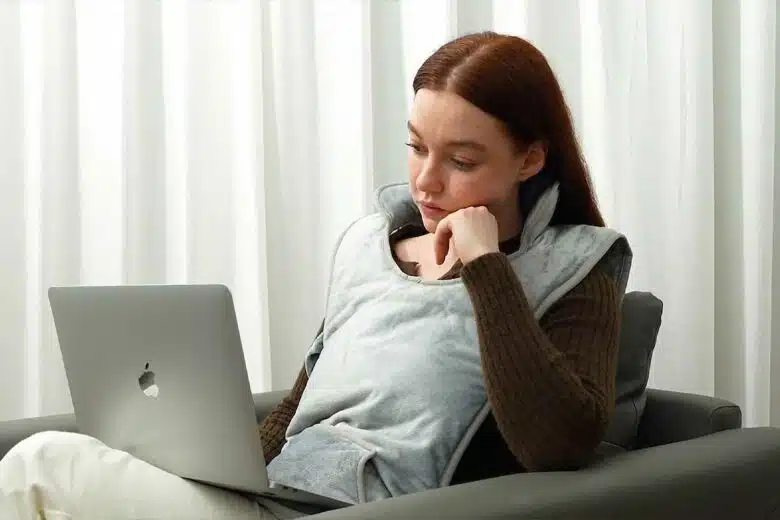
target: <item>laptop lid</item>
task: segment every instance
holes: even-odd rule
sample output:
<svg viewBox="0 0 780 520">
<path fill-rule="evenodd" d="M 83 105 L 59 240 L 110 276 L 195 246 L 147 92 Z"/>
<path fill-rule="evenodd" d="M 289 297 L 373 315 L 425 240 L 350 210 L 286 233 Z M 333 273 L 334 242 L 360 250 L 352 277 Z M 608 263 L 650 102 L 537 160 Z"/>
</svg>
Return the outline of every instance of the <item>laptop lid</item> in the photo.
<svg viewBox="0 0 780 520">
<path fill-rule="evenodd" d="M 220 285 L 81 287 L 54 287 L 49 290 L 49 297 L 78 427 L 81 432 L 178 476 L 250 493 L 261 493 L 269 489 L 266 469 L 232 297 L 228 289 Z"/>
</svg>

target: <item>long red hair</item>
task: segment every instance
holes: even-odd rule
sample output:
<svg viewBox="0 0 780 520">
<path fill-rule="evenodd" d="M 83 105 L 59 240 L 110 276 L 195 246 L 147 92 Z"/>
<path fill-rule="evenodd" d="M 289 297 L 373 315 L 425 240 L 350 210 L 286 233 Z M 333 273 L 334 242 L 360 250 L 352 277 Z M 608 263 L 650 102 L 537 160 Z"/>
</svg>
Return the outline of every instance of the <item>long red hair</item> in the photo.
<svg viewBox="0 0 780 520">
<path fill-rule="evenodd" d="M 543 54 L 529 42 L 519 37 L 488 32 L 462 36 L 441 46 L 418 69 L 413 81 L 413 90 L 426 89 L 451 91 L 501 121 L 520 150 L 535 141 L 545 142 L 547 149 L 545 165 L 541 172 L 519 186 L 520 210 L 526 215 L 542 192 L 555 182 L 559 182 L 559 200 L 551 225 L 580 224 L 604 226 L 604 220 L 598 208 L 586 162 L 576 137 L 570 111 L 555 75 Z"/>
</svg>

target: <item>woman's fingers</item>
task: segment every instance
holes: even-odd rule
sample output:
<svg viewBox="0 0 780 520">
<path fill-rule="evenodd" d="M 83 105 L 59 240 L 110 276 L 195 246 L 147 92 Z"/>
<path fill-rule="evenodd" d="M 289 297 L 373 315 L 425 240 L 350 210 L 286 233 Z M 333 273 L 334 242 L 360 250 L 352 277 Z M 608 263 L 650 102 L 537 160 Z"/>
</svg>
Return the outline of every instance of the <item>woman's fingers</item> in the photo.
<svg viewBox="0 0 780 520">
<path fill-rule="evenodd" d="M 434 246 L 436 261 L 438 265 L 443 264 L 449 251 L 450 245 L 450 240 L 452 236 L 452 232 L 450 216 L 447 216 L 438 223 L 434 236 Z"/>
</svg>

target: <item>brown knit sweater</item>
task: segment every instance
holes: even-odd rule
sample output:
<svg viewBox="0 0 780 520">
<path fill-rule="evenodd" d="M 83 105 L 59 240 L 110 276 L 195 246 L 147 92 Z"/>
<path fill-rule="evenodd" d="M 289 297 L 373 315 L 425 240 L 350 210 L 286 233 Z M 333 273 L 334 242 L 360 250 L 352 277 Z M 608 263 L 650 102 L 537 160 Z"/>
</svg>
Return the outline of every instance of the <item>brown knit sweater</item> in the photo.
<svg viewBox="0 0 780 520">
<path fill-rule="evenodd" d="M 525 470 L 532 471 L 576 468 L 591 454 L 603 437 L 614 407 L 614 386 L 619 324 L 619 297 L 616 283 L 597 266 L 584 280 L 559 300 L 537 322 L 521 286 L 504 253 L 493 253 L 481 257 L 463 266 L 458 265 L 441 278 L 460 276 L 471 298 L 476 318 L 483 371 L 492 414 L 479 431 L 464 454 L 452 483 L 471 481 Z M 305 370 L 301 370 L 290 393 L 260 426 L 263 447 L 268 462 L 279 453 L 285 440 L 285 433 L 308 381 Z M 502 244 L 502 251 L 517 249 L 514 244 Z"/>
</svg>

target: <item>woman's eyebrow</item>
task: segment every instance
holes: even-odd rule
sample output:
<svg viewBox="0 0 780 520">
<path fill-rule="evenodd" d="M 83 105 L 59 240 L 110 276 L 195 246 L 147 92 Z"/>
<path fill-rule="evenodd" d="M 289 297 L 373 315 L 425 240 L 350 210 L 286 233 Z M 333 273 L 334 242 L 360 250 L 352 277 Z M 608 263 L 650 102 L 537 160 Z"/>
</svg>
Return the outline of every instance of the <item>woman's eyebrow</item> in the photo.
<svg viewBox="0 0 780 520">
<path fill-rule="evenodd" d="M 487 147 L 483 144 L 473 140 L 452 140 L 445 143 L 445 146 L 450 147 L 466 147 L 471 148 L 477 151 L 484 152 L 487 150 Z M 414 134 L 418 137 L 422 137 L 420 133 L 414 126 L 410 121 L 407 121 L 407 127 L 410 132 Z"/>
</svg>

